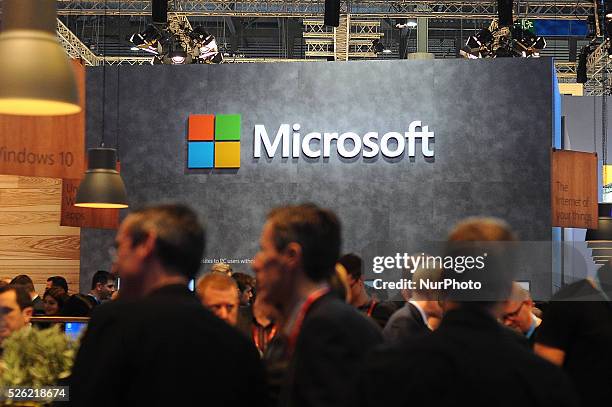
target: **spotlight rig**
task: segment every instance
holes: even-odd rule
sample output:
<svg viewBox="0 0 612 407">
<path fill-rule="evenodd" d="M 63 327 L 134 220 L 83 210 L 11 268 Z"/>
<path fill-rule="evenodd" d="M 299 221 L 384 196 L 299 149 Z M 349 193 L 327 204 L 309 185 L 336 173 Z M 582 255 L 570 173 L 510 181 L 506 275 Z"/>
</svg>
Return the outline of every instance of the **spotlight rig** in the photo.
<svg viewBox="0 0 612 407">
<path fill-rule="evenodd" d="M 215 37 L 207 32 L 202 26 L 196 26 L 191 31 L 182 26 L 179 29 L 183 31 L 179 33 L 169 31 L 168 24 L 156 24 L 149 25 L 142 33 L 134 33 L 128 38 L 132 45 L 132 50 L 141 50 L 149 53 L 155 55 L 154 64 L 182 64 L 201 63 L 216 64 L 223 62 L 223 56 L 220 52 Z"/>
<path fill-rule="evenodd" d="M 511 26 L 504 26 L 500 27 L 497 20 L 493 20 L 489 27 L 481 30 L 475 35 L 468 38 L 464 47 L 459 52 L 461 56 L 471 59 L 486 58 L 511 57 L 539 57 L 541 50 L 546 47 L 546 42 L 544 38 L 535 35 L 524 22 L 517 21 Z"/>
</svg>

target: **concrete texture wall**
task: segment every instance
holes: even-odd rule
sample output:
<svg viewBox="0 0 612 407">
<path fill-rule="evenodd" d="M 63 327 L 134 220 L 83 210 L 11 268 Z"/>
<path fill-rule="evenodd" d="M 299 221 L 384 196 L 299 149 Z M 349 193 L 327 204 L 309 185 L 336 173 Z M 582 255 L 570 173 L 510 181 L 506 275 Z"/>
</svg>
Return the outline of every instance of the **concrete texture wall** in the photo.
<svg viewBox="0 0 612 407">
<path fill-rule="evenodd" d="M 408 253 L 418 249 L 417 242 L 443 240 L 450 227 L 458 220 L 471 215 L 494 215 L 508 220 L 524 240 L 549 240 L 551 236 L 549 155 L 552 127 L 552 61 L 541 59 L 474 61 L 454 60 L 323 63 L 249 64 L 90 68 L 87 73 L 87 140 L 89 147 L 99 144 L 102 125 L 103 82 L 106 86 L 105 113 L 106 146 L 113 146 L 118 129 L 122 172 L 132 206 L 171 201 L 185 202 L 197 209 L 208 225 L 207 258 L 246 259 L 257 251 L 259 234 L 267 212 L 276 205 L 308 201 L 333 209 L 343 221 L 344 251 L 359 252 L 380 242 L 398 242 Z M 334 152 L 329 159 L 253 158 L 253 125 L 264 124 L 272 137 L 281 123 L 300 123 L 302 136 L 311 131 L 368 132 L 408 131 L 409 122 L 419 120 L 435 133 L 435 160 L 426 160 L 418 153 L 415 158 L 341 159 Z M 187 121 L 189 114 L 242 114 L 240 170 L 187 170 L 186 165 Z M 81 284 L 85 290 L 95 269 L 110 267 L 105 248 L 112 243 L 113 232 L 82 229 Z M 236 268 L 246 272 L 248 264 Z"/>
</svg>

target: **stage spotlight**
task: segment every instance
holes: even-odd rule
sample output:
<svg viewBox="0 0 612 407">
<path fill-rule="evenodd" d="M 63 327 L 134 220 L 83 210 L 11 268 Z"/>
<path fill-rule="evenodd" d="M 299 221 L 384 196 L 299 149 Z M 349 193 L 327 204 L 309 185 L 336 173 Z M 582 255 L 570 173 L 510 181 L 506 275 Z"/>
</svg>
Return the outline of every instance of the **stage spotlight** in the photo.
<svg viewBox="0 0 612 407">
<path fill-rule="evenodd" d="M 481 46 L 490 42 L 494 39 L 492 32 L 488 29 L 487 30 L 486 28 L 481 30 L 476 34 L 476 38 L 480 45 Z"/>
<path fill-rule="evenodd" d="M 223 58 L 222 54 L 219 51 L 217 43 L 215 37 L 211 35 L 207 35 L 203 41 L 196 41 L 194 48 L 198 50 L 197 59 L 199 63 L 218 63 L 222 62 Z"/>
<path fill-rule="evenodd" d="M 129 40 L 134 46 L 130 49 L 135 50 L 141 50 L 157 55 L 159 54 L 159 41 L 163 38 L 163 34 L 153 25 L 149 25 L 146 30 L 141 33 L 135 33 L 130 36 Z"/>
<path fill-rule="evenodd" d="M 481 44 L 475 36 L 470 36 L 467 40 L 465 45 L 472 51 L 477 50 L 480 48 Z"/>
<path fill-rule="evenodd" d="M 181 49 L 176 49 L 171 51 L 167 54 L 167 55 L 164 62 L 167 63 L 175 65 L 185 64 L 188 63 L 189 56 L 185 50 Z"/>
<path fill-rule="evenodd" d="M 396 19 L 396 22 L 395 27 L 399 29 L 408 28 L 416 28 L 418 24 L 417 25 L 417 20 L 413 18 L 414 19 Z"/>
<path fill-rule="evenodd" d="M 193 29 L 189 34 L 189 36 L 192 40 L 197 41 L 204 41 L 210 34 L 201 26 L 197 26 L 193 28 Z"/>
</svg>

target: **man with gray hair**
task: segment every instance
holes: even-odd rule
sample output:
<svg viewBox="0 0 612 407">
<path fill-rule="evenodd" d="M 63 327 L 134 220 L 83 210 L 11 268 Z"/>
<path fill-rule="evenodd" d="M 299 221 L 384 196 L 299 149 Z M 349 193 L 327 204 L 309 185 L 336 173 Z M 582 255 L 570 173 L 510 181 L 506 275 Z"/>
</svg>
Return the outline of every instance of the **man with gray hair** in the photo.
<svg viewBox="0 0 612 407">
<path fill-rule="evenodd" d="M 535 337 L 535 332 L 539 326 L 542 320 L 533 314 L 534 304 L 529 292 L 520 286 L 517 282 L 513 282 L 512 291 L 510 297 L 503 305 L 502 314 L 500 318 L 501 322 L 506 326 L 513 329 L 522 334 L 528 339 L 529 343 L 533 346 Z"/>
<path fill-rule="evenodd" d="M 438 301 L 436 290 L 427 289 L 425 282 L 436 282 L 440 280 L 442 274 L 441 269 L 420 267 L 412 275 L 412 280 L 415 284 L 415 289 L 409 290 L 410 298 L 408 302 L 391 316 L 383 331 L 384 340 L 389 343 L 400 343 L 419 334 L 430 332 L 432 328 L 427 321 L 431 318 L 442 318 L 442 309 Z"/>
</svg>

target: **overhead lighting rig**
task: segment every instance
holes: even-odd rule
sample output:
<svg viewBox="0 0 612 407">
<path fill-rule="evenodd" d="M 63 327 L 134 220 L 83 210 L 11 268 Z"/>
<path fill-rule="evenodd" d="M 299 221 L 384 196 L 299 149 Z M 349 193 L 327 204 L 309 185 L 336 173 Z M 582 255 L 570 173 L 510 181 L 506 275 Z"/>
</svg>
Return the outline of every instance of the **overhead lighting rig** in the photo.
<svg viewBox="0 0 612 407">
<path fill-rule="evenodd" d="M 202 26 L 196 26 L 191 31 L 181 25 L 182 33 L 171 32 L 167 24 L 151 24 L 141 33 L 135 33 L 130 36 L 129 40 L 132 44 L 132 50 L 141 50 L 155 55 L 154 64 L 163 64 L 220 63 L 223 61 L 223 56 L 220 52 L 215 37 L 207 32 Z M 187 42 L 180 38 L 187 39 Z"/>
<path fill-rule="evenodd" d="M 461 56 L 471 59 L 507 57 L 539 57 L 541 52 L 546 46 L 545 38 L 537 36 L 531 31 L 531 27 L 523 21 L 517 21 L 510 27 L 500 27 L 497 19 L 492 21 L 489 27 L 481 30 L 475 35 L 468 38 L 464 47 L 459 52 Z"/>
</svg>

